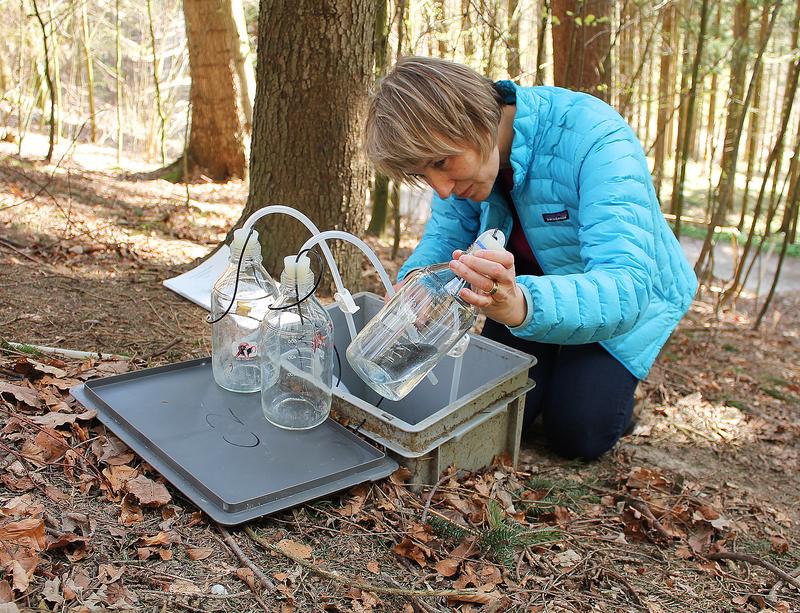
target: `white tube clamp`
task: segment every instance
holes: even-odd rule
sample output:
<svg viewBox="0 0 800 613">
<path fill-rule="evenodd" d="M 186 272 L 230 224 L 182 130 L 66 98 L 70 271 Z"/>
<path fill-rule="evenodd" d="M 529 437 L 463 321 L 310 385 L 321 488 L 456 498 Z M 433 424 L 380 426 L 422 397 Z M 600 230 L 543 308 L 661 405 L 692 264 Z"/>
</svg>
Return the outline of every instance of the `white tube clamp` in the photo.
<svg viewBox="0 0 800 613">
<path fill-rule="evenodd" d="M 352 314 L 358 311 L 360 308 L 354 301 L 350 292 L 346 288 L 342 288 L 342 290 L 338 291 L 334 294 L 334 299 L 340 310 L 346 313 Z"/>
</svg>

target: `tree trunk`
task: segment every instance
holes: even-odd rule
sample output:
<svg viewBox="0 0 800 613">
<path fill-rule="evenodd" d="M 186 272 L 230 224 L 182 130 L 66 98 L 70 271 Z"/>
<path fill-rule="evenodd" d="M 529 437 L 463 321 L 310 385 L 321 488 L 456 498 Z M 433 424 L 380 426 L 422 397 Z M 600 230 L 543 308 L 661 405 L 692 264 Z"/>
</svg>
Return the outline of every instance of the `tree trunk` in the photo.
<svg viewBox="0 0 800 613">
<path fill-rule="evenodd" d="M 87 5 L 87 1 L 83 0 L 81 5 L 82 13 L 82 43 L 87 75 L 87 86 L 89 110 L 90 133 L 91 143 L 97 142 L 97 129 L 95 103 L 93 60 L 91 48 L 90 31 Z"/>
<path fill-rule="evenodd" d="M 370 196 L 372 211 L 367 233 L 373 236 L 381 236 L 385 231 L 388 213 L 389 179 L 384 175 L 376 171 L 373 180 L 373 185 Z M 389 29 L 390 24 L 387 18 L 387 0 L 375 0 L 376 18 L 375 37 L 373 43 L 373 49 L 375 60 L 375 75 L 377 79 L 381 77 L 386 73 Z M 402 30 L 402 20 L 398 26 Z"/>
<path fill-rule="evenodd" d="M 660 53 L 660 58 L 657 119 L 656 128 L 656 139 L 654 144 L 655 154 L 654 169 L 653 173 L 655 189 L 659 197 L 664 171 L 668 130 L 667 126 L 671 118 L 671 113 L 674 85 L 672 81 L 672 64 L 677 50 L 672 46 L 673 32 L 675 27 L 676 13 L 674 3 L 664 8 L 662 22 L 662 45 Z"/>
<path fill-rule="evenodd" d="M 152 51 L 153 71 L 154 84 L 156 96 L 156 106 L 160 124 L 160 146 L 161 162 L 162 166 L 166 165 L 166 118 L 164 113 L 160 89 L 160 85 L 158 73 L 158 66 L 156 42 L 152 13 L 151 0 L 146 0 L 146 7 L 148 18 L 148 25 Z"/>
<path fill-rule="evenodd" d="M 121 165 L 121 159 L 123 147 L 122 106 L 123 106 L 122 89 L 123 78 L 122 71 L 121 36 L 120 11 L 119 8 L 120 0 L 115 0 L 115 46 L 116 44 L 115 67 L 116 102 L 117 138 L 117 165 Z"/>
<path fill-rule="evenodd" d="M 535 85 L 543 85 L 544 81 L 544 71 L 546 60 L 545 46 L 546 42 L 546 31 L 551 12 L 551 0 L 541 0 L 540 8 L 541 12 L 537 27 L 537 41 L 536 62 Z"/>
<path fill-rule="evenodd" d="M 463 38 L 463 42 L 464 54 L 466 62 L 469 63 L 475 54 L 475 50 L 473 34 L 473 26 L 471 16 L 471 0 L 461 0 L 461 9 L 462 13 L 461 26 L 461 35 Z"/>
<path fill-rule="evenodd" d="M 252 66 L 247 58 L 246 32 L 239 32 L 244 26 L 242 0 L 185 0 L 184 5 L 191 77 L 191 129 L 188 150 L 190 170 L 199 169 L 213 179 L 222 181 L 232 178 L 243 178 L 247 176 L 247 157 L 249 149 L 249 136 L 252 114 L 249 105 L 248 83 L 254 79 L 247 74 L 252 72 Z"/>
<path fill-rule="evenodd" d="M 748 114 L 748 129 L 747 140 L 745 148 L 747 165 L 744 189 L 741 204 L 740 218 L 737 226 L 739 230 L 743 230 L 748 204 L 749 189 L 758 155 L 757 146 L 759 133 L 761 125 L 761 92 L 764 78 L 764 68 L 762 64 L 757 73 L 752 107 Z M 762 10 L 759 34 L 759 45 L 763 44 L 767 31 L 769 20 L 769 5 L 765 4 Z"/>
<path fill-rule="evenodd" d="M 44 74 L 50 94 L 50 120 L 49 141 L 48 150 L 45 159 L 48 163 L 52 162 L 54 150 L 54 132 L 55 128 L 54 121 L 55 105 L 56 107 L 54 89 L 50 74 L 50 68 L 48 48 L 48 39 L 46 26 L 37 5 L 36 0 L 32 0 L 32 4 L 35 16 L 40 26 L 44 50 L 44 57 L 45 63 L 44 70 Z"/>
<path fill-rule="evenodd" d="M 446 25 L 446 9 L 444 0 L 434 0 L 433 5 L 433 33 L 436 39 L 436 44 L 437 56 L 442 59 L 449 57 L 448 32 Z"/>
<path fill-rule="evenodd" d="M 715 227 L 723 224 L 732 196 L 734 184 L 733 180 L 725 181 L 721 179 L 717 190 L 718 195 L 702 247 L 693 269 L 700 277 L 706 266 L 706 260 L 710 252 Z M 744 119 L 744 114 L 751 103 L 755 87 L 755 75 L 762 61 L 763 55 L 772 32 L 782 4 L 782 0 L 776 0 L 772 10 L 767 35 L 756 56 L 753 68 L 754 73 L 751 77 L 744 100 L 741 106 L 742 113 L 738 115 L 738 122 L 733 131 L 734 137 L 731 147 L 731 167 L 735 169 L 739 152 Z M 720 186 L 724 186 L 725 190 L 720 190 Z M 769 174 L 768 169 L 764 176 Z"/>
<path fill-rule="evenodd" d="M 255 211 L 269 204 L 281 203 L 293 206 L 307 215 L 323 230 L 335 228 L 359 235 L 364 231 L 364 199 L 368 183 L 367 165 L 362 152 L 361 139 L 369 87 L 373 80 L 373 42 L 375 23 L 374 0 L 350 0 L 321 4 L 315 0 L 261 0 L 259 14 L 256 94 L 248 203 L 237 226 Z M 281 273 L 283 256 L 295 253 L 309 237 L 306 229 L 299 224 L 282 219 L 267 218 L 262 225 L 262 249 L 266 266 L 274 273 Z M 338 240 L 330 244 L 345 283 L 353 290 L 359 286 L 362 257 Z"/>
<path fill-rule="evenodd" d="M 510 79 L 515 79 L 519 78 L 522 72 L 520 57 L 520 25 L 519 4 L 518 0 L 507 0 L 507 19 L 508 37 L 506 43 L 506 58 L 508 75 Z"/>
<path fill-rule="evenodd" d="M 707 130 L 706 147 L 704 151 L 704 158 L 711 161 L 711 152 L 714 148 L 715 132 L 715 121 L 717 113 L 716 108 L 716 104 L 718 84 L 718 73 L 715 69 L 711 75 L 711 80 L 709 90 L 709 108 L 707 120 Z M 717 40 L 719 39 L 721 20 L 721 3 L 718 3 L 716 9 L 715 23 L 712 32 L 712 39 Z M 712 65 L 716 62 L 717 57 L 710 57 Z"/>
<path fill-rule="evenodd" d="M 689 52 L 689 43 L 690 33 L 689 28 L 685 28 L 680 56 L 680 70 L 681 76 L 678 91 L 678 112 L 677 139 L 673 167 L 673 179 L 670 209 L 670 213 L 675 214 L 679 205 L 677 196 L 677 192 L 683 189 L 678 186 L 680 180 L 680 168 L 683 163 L 684 147 L 685 128 L 689 120 L 687 116 L 688 110 L 688 83 L 690 67 L 688 62 Z M 690 6 L 685 8 L 690 11 Z M 682 200 L 680 206 L 682 207 Z"/>
<path fill-rule="evenodd" d="M 608 60 L 610 56 L 611 36 L 610 20 L 612 9 L 611 0 L 553 0 L 553 43 L 554 77 L 555 85 L 588 92 L 608 102 L 611 90 L 611 72 L 608 68 Z"/>
<path fill-rule="evenodd" d="M 743 111 L 744 88 L 748 54 L 748 38 L 750 9 L 748 0 L 738 0 L 734 15 L 734 41 L 731 63 L 725 137 L 720 167 L 721 175 L 717 190 L 717 197 L 728 190 L 728 182 L 735 182 L 736 165 L 733 154 L 734 143 L 740 136 L 737 131 Z M 725 219 L 724 213 L 720 220 L 724 225 Z"/>
<path fill-rule="evenodd" d="M 682 140 L 682 153 L 680 157 L 680 169 L 676 168 L 676 174 L 679 178 L 675 185 L 672 201 L 674 212 L 676 216 L 675 233 L 676 237 L 680 237 L 681 219 L 683 208 L 683 190 L 685 182 L 687 161 L 688 161 L 690 138 L 694 130 L 693 123 L 695 117 L 694 106 L 696 101 L 699 72 L 705 40 L 708 12 L 708 0 L 702 0 L 700 20 L 700 27 L 692 69 L 685 116 L 685 129 Z"/>
</svg>

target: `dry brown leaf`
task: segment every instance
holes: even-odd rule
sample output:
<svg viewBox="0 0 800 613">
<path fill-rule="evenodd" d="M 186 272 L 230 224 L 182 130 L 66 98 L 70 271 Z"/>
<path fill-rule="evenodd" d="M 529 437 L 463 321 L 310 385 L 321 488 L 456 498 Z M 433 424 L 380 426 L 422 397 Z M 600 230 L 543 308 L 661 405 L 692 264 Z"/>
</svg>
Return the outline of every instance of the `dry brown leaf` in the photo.
<svg viewBox="0 0 800 613">
<path fill-rule="evenodd" d="M 44 506 L 39 502 L 34 500 L 29 493 L 11 499 L 6 502 L 0 510 L 1 515 L 16 517 L 40 515 L 44 514 Z"/>
<path fill-rule="evenodd" d="M 124 525 L 129 525 L 143 521 L 144 517 L 142 510 L 135 502 L 134 498 L 127 494 L 123 499 L 121 504 L 119 521 Z"/>
<path fill-rule="evenodd" d="M 245 582 L 252 591 L 256 591 L 255 580 L 255 576 L 253 571 L 250 568 L 243 567 L 236 569 L 236 574 L 241 580 Z"/>
<path fill-rule="evenodd" d="M 139 475 L 139 471 L 127 465 L 121 465 L 117 466 L 111 465 L 101 471 L 106 478 L 112 490 L 112 492 L 117 493 L 121 492 L 126 482 L 133 479 Z"/>
<path fill-rule="evenodd" d="M 444 577 L 450 577 L 456 574 L 461 561 L 450 558 L 446 558 L 438 561 L 435 565 L 435 568 L 438 573 Z"/>
<path fill-rule="evenodd" d="M 283 539 L 276 545 L 280 550 L 294 557 L 302 559 L 310 559 L 312 555 L 312 549 L 310 546 L 288 539 Z"/>
<path fill-rule="evenodd" d="M 79 532 L 84 536 L 89 536 L 94 533 L 96 522 L 94 519 L 83 513 L 75 512 L 64 512 L 61 518 L 62 530 L 69 532 Z"/>
<path fill-rule="evenodd" d="M 45 536 L 45 527 L 43 519 L 39 518 L 26 518 L 21 520 L 9 522 L 0 527 L 0 543 L 5 543 L 12 542 L 35 551 L 42 551 L 45 547 L 46 543 Z"/>
<path fill-rule="evenodd" d="M 415 561 L 420 567 L 424 567 L 426 562 L 426 552 L 409 538 L 404 538 L 401 542 L 394 546 L 393 551 L 397 554 Z M 430 555 L 430 550 L 427 550 L 427 555 Z"/>
<path fill-rule="evenodd" d="M 137 558 L 140 560 L 146 560 L 151 556 L 153 552 L 153 548 L 145 547 L 138 547 L 137 550 Z"/>
<path fill-rule="evenodd" d="M 103 462 L 109 465 L 123 465 L 129 463 L 134 457 L 133 452 L 119 439 L 109 434 L 103 443 L 98 440 L 93 443 L 92 447 L 92 451 L 98 459 L 99 462 Z"/>
<path fill-rule="evenodd" d="M 46 374 L 39 382 L 43 385 L 52 385 L 60 390 L 65 391 L 82 383 L 81 380 L 69 378 L 57 378 Z"/>
<path fill-rule="evenodd" d="M 46 364 L 32 360 L 27 361 L 32 365 L 34 370 L 44 374 L 48 374 L 58 378 L 66 377 L 66 371 L 58 367 Z"/>
<path fill-rule="evenodd" d="M 61 592 L 61 580 L 57 577 L 51 580 L 46 580 L 42 592 L 42 596 L 49 602 L 57 604 L 64 604 L 64 598 Z"/>
<path fill-rule="evenodd" d="M 180 538 L 173 532 L 165 532 L 161 531 L 155 535 L 142 537 L 139 540 L 142 545 L 147 546 L 159 546 L 170 545 L 175 542 L 179 542 Z"/>
<path fill-rule="evenodd" d="M 12 560 L 6 568 L 6 570 L 11 572 L 14 591 L 15 590 L 22 593 L 27 591 L 32 576 L 32 572 L 29 574 L 23 567 L 18 560 Z"/>
<path fill-rule="evenodd" d="M 375 574 L 379 574 L 380 571 L 378 562 L 376 561 L 371 561 L 366 564 L 366 566 L 367 570 L 372 573 Z"/>
<path fill-rule="evenodd" d="M 87 421 L 92 419 L 96 416 L 96 412 L 92 410 L 87 410 L 80 414 L 57 412 L 52 412 L 39 416 L 34 416 L 30 418 L 33 422 L 45 427 L 54 428 L 68 424 L 72 424 L 79 420 Z"/>
<path fill-rule="evenodd" d="M 171 560 L 173 558 L 173 554 L 171 549 L 161 548 L 158 551 L 159 556 L 162 560 L 167 561 Z"/>
<path fill-rule="evenodd" d="M 0 381 L 0 395 L 5 393 L 11 395 L 17 400 L 37 409 L 41 408 L 41 402 L 37 395 L 36 391 L 28 387 L 17 385 L 4 381 Z"/>
<path fill-rule="evenodd" d="M 14 596 L 13 591 L 10 585 L 7 580 L 3 579 L 4 580 L 0 580 L 0 603 L 8 603 L 14 601 Z"/>
<path fill-rule="evenodd" d="M 186 594 L 197 594 L 201 593 L 200 588 L 190 581 L 182 579 L 178 579 L 169 585 L 168 591 L 171 593 Z"/>
<path fill-rule="evenodd" d="M 121 578 L 125 571 L 125 567 L 123 566 L 118 567 L 112 564 L 100 564 L 98 567 L 98 574 L 97 578 L 100 583 L 107 584 L 113 583 Z"/>
<path fill-rule="evenodd" d="M 143 475 L 137 477 L 129 480 L 124 484 L 125 490 L 137 498 L 141 506 L 147 507 L 152 506 L 161 506 L 170 502 L 171 497 L 165 486 L 148 478 Z"/>
<path fill-rule="evenodd" d="M 390 481 L 398 485 L 401 485 L 408 481 L 411 478 L 412 474 L 408 468 L 404 467 L 400 467 L 394 472 L 390 476 Z"/>
<path fill-rule="evenodd" d="M 196 548 L 186 548 L 186 553 L 190 560 L 196 561 L 205 559 L 212 555 L 214 551 L 212 548 L 202 547 Z"/>
<path fill-rule="evenodd" d="M 70 501 L 70 496 L 58 488 L 52 485 L 47 485 L 46 484 L 44 494 L 51 500 L 57 504 L 62 505 Z"/>
</svg>

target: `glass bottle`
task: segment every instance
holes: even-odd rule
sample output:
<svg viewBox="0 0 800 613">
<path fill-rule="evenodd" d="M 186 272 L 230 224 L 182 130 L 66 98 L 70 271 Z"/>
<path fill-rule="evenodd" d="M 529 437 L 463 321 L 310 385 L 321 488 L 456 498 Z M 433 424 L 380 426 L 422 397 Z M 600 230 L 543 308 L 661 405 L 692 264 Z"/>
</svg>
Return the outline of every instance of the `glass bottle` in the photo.
<svg viewBox="0 0 800 613">
<path fill-rule="evenodd" d="M 366 325 L 349 345 L 346 354 L 351 367 L 373 390 L 385 397 L 395 401 L 402 399 L 431 371 L 441 358 L 455 347 L 473 325 L 477 316 L 476 308 L 462 299 L 458 294 L 468 283 L 450 271 L 448 262 L 426 267 L 412 273 L 398 291 Z M 500 230 L 490 230 L 481 235 L 466 253 L 479 249 L 502 250 L 505 240 Z"/>
<path fill-rule="evenodd" d="M 271 306 L 272 313 L 263 321 L 261 346 L 264 353 L 262 364 L 262 408 L 265 418 L 275 426 L 292 430 L 310 429 L 320 424 L 329 416 L 332 398 L 333 366 L 333 320 L 313 294 L 309 296 L 314 287 L 314 277 L 308 257 L 304 255 L 284 257 L 285 268 L 282 274 L 279 299 Z"/>
<path fill-rule="evenodd" d="M 262 265 L 258 233 L 254 230 L 248 239 L 248 230 L 237 229 L 230 247 L 229 265 L 213 286 L 211 294 L 212 350 L 212 370 L 215 381 L 221 387 L 230 391 L 245 393 L 255 392 L 261 390 L 261 373 L 258 343 L 260 322 L 268 312 L 268 308 L 278 296 L 277 285 Z"/>
</svg>

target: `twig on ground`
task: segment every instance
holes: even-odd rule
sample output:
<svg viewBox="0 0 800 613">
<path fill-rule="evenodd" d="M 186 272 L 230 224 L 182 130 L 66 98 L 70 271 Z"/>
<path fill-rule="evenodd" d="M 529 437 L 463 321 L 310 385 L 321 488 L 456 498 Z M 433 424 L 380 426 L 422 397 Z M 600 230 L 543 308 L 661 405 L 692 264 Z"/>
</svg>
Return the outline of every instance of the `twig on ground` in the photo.
<svg viewBox="0 0 800 613">
<path fill-rule="evenodd" d="M 605 568 L 600 568 L 600 573 L 622 584 L 626 589 L 636 604 L 641 607 L 647 608 L 645 604 L 642 601 L 638 593 L 628 581 L 625 577 L 615 572 Z"/>
<path fill-rule="evenodd" d="M 46 264 L 39 260 L 23 252 L 7 241 L 0 238 L 0 245 L 1 245 L 13 251 L 19 255 L 35 263 L 46 266 Z"/>
<path fill-rule="evenodd" d="M 217 528 L 221 535 L 223 540 L 236 556 L 245 566 L 251 570 L 265 588 L 271 591 L 275 591 L 276 586 L 264 573 L 242 550 L 227 530 L 219 524 Z"/>
<path fill-rule="evenodd" d="M 458 471 L 453 474 L 448 474 L 439 479 L 435 485 L 431 489 L 427 497 L 423 508 L 423 512 L 421 516 L 421 523 L 425 524 L 426 522 L 428 511 L 433 497 L 438 488 L 446 481 L 451 478 L 457 478 L 462 471 Z"/>
<path fill-rule="evenodd" d="M 244 531 L 256 542 L 270 551 L 283 555 L 313 573 L 344 585 L 375 593 L 413 597 L 446 597 L 457 598 L 465 596 L 474 596 L 479 593 L 475 590 L 418 590 L 398 588 L 390 588 L 374 585 L 341 575 L 337 573 L 320 569 L 313 564 L 278 547 L 258 536 L 252 528 L 245 526 Z"/>
<path fill-rule="evenodd" d="M 673 537 L 653 514 L 646 502 L 638 498 L 630 496 L 624 496 L 629 505 L 644 515 L 650 525 L 663 537 L 668 541 L 672 541 Z"/>
<path fill-rule="evenodd" d="M 161 355 L 165 353 L 178 344 L 183 341 L 183 337 L 177 337 L 159 349 L 143 356 L 138 359 L 145 361 Z"/>
<path fill-rule="evenodd" d="M 784 584 L 784 579 L 779 579 L 773 586 L 770 591 L 766 598 L 767 601 L 773 604 L 777 603 L 777 595 L 780 590 Z M 800 577 L 800 566 L 789 573 L 792 577 Z"/>
<path fill-rule="evenodd" d="M 761 559 L 753 555 L 735 552 L 719 552 L 717 553 L 708 553 L 703 556 L 710 560 L 718 561 L 723 560 L 729 560 L 742 561 L 762 567 L 770 571 L 779 577 L 784 581 L 791 584 L 800 589 L 800 580 L 771 563 Z"/>
</svg>

